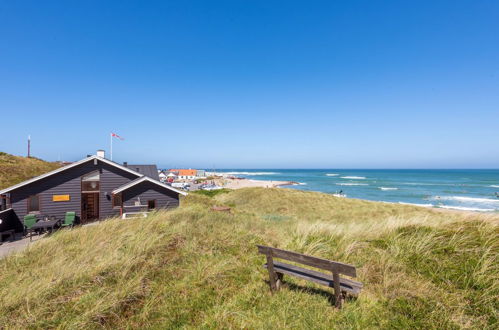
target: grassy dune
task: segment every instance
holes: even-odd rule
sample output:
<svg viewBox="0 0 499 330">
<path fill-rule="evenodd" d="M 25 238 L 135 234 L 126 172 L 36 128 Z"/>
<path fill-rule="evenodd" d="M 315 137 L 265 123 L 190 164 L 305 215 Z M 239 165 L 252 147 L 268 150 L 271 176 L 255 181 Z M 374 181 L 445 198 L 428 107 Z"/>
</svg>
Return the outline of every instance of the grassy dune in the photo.
<svg viewBox="0 0 499 330">
<path fill-rule="evenodd" d="M 56 163 L 46 162 L 36 158 L 30 158 L 11 155 L 0 151 L 0 189 L 2 189 L 50 171 L 60 167 L 60 165 Z"/>
<path fill-rule="evenodd" d="M 471 328 L 492 329 L 497 327 L 499 271 L 497 259 L 499 246 L 498 216 L 444 212 L 414 207 L 337 198 L 324 194 L 281 189 L 252 188 L 228 192 L 211 197 L 194 194 L 188 195 L 178 210 L 157 213 L 145 219 L 110 220 L 97 225 L 61 231 L 32 245 L 28 250 L 0 261 L 0 327 L 13 328 L 143 328 L 203 327 L 256 328 Z M 266 283 L 267 273 L 262 267 L 264 258 L 256 253 L 255 244 L 265 244 L 350 263 L 358 266 L 358 280 L 366 285 L 358 299 L 348 300 L 341 311 L 331 308 L 330 291 L 310 283 L 287 277 L 285 288 L 272 296 Z M 212 205 L 227 205 L 233 208 L 232 214 L 210 211 Z"/>
</svg>

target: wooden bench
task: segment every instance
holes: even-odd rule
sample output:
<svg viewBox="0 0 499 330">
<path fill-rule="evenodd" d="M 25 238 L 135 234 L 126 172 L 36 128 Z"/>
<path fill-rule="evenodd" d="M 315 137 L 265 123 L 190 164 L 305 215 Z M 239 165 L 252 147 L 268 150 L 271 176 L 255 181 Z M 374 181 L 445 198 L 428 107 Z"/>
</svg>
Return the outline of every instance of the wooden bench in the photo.
<svg viewBox="0 0 499 330">
<path fill-rule="evenodd" d="M 335 306 L 341 308 L 344 298 L 347 293 L 357 296 L 363 287 L 362 283 L 345 278 L 340 277 L 341 274 L 356 278 L 356 269 L 354 266 L 298 253 L 270 247 L 266 246 L 257 245 L 259 253 L 266 255 L 267 262 L 264 266 L 269 271 L 270 287 L 272 292 L 279 290 L 283 279 L 284 274 L 293 276 L 329 287 L 334 288 Z M 274 258 L 277 258 L 329 271 L 333 274 L 332 275 L 286 263 L 274 261 Z"/>
</svg>

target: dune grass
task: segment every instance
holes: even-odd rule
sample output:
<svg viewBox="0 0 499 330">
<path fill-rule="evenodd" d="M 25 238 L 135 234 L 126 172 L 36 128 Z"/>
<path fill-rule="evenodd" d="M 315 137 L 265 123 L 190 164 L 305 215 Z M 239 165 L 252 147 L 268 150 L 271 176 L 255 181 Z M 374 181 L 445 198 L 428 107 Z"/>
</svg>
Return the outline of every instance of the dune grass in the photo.
<svg viewBox="0 0 499 330">
<path fill-rule="evenodd" d="M 31 178 L 45 173 L 60 167 L 60 164 L 48 162 L 35 158 L 31 157 L 30 158 L 11 155 L 0 151 L 0 189 L 3 189 Z"/>
<path fill-rule="evenodd" d="M 497 327 L 499 269 L 497 259 L 499 245 L 498 216 L 438 211 L 415 207 L 337 198 L 324 194 L 282 189 L 251 188 L 227 192 L 213 197 L 191 194 L 184 199 L 180 208 L 173 211 L 158 212 L 144 219 L 108 220 L 97 225 L 63 230 L 34 244 L 21 253 L 0 259 L 0 327 L 13 328 L 262 328 L 440 328 L 471 328 L 492 329 Z M 357 299 L 348 299 L 342 310 L 335 310 L 330 302 L 331 290 L 287 276 L 282 290 L 272 296 L 269 291 L 263 257 L 257 254 L 255 244 L 265 244 L 353 264 L 358 267 L 358 280 L 364 283 L 364 289 Z M 231 205 L 232 213 L 210 211 L 212 205 Z"/>
</svg>

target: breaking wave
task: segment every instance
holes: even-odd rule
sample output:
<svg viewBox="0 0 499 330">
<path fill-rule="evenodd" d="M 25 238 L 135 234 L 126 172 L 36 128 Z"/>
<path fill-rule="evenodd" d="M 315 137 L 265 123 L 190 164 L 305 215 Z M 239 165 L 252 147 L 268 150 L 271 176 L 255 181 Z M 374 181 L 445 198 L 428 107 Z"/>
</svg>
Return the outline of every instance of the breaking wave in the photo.
<svg viewBox="0 0 499 330">
<path fill-rule="evenodd" d="M 273 172 L 223 172 L 219 174 L 230 175 L 255 175 L 253 176 L 260 175 L 276 175 L 281 173 Z"/>
<path fill-rule="evenodd" d="M 366 183 L 336 183 L 336 185 L 345 186 L 368 186 L 368 184 Z"/>
<path fill-rule="evenodd" d="M 402 182 L 401 184 L 407 185 L 422 186 L 466 186 L 465 184 L 461 184 L 443 183 L 427 183 L 409 182 Z"/>
<path fill-rule="evenodd" d="M 325 175 L 327 176 L 337 176 L 340 174 L 329 173 L 327 174 Z"/>
<path fill-rule="evenodd" d="M 486 212 L 490 212 L 495 211 L 495 209 L 483 208 L 468 207 L 454 206 L 443 205 L 439 205 L 438 208 L 449 209 L 459 210 L 464 211 L 471 211 Z"/>
<path fill-rule="evenodd" d="M 499 188 L 499 185 L 490 185 L 490 187 Z"/>
<path fill-rule="evenodd" d="M 366 177 L 360 176 L 344 176 L 340 178 L 347 179 L 362 179 L 360 180 L 366 179 Z"/>
<path fill-rule="evenodd" d="M 426 207 L 433 207 L 434 205 L 430 203 L 426 204 L 411 203 L 403 202 L 398 202 L 398 204 L 407 205 L 415 206 Z"/>
<path fill-rule="evenodd" d="M 397 190 L 400 188 L 390 187 L 379 187 L 380 190 L 387 191 L 393 190 Z"/>
<path fill-rule="evenodd" d="M 474 203 L 499 203 L 499 199 L 481 198 L 470 197 L 454 196 L 436 196 L 431 199 L 436 200 L 451 200 L 463 202 Z"/>
</svg>

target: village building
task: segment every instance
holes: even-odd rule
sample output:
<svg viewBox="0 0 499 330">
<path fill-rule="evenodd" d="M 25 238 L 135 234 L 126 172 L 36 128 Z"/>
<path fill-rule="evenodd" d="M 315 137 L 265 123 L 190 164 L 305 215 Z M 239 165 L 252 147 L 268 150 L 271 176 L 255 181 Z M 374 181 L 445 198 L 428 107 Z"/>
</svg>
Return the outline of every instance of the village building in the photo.
<svg viewBox="0 0 499 330">
<path fill-rule="evenodd" d="M 167 173 L 166 175 L 165 171 L 163 171 L 159 170 L 158 173 L 159 180 L 162 182 L 165 182 L 167 179 Z"/>
<path fill-rule="evenodd" d="M 104 218 L 118 216 L 124 213 L 143 212 L 159 209 L 175 208 L 179 205 L 180 196 L 187 193 L 160 182 L 156 165 L 130 165 L 126 163 L 120 164 L 107 159 L 102 154 L 88 157 L 55 170 L 7 188 L 0 190 L 0 229 L 14 226 L 17 230 L 22 230 L 22 220 L 28 214 L 33 214 L 38 217 L 51 216 L 62 219 L 66 212 L 75 212 L 79 222 L 84 223 Z"/>
<path fill-rule="evenodd" d="M 192 180 L 196 178 L 197 176 L 197 170 L 193 169 L 170 169 L 169 172 L 175 173 L 177 174 L 177 178 L 183 180 Z"/>
</svg>

